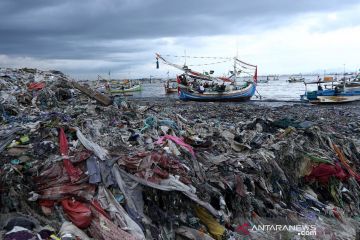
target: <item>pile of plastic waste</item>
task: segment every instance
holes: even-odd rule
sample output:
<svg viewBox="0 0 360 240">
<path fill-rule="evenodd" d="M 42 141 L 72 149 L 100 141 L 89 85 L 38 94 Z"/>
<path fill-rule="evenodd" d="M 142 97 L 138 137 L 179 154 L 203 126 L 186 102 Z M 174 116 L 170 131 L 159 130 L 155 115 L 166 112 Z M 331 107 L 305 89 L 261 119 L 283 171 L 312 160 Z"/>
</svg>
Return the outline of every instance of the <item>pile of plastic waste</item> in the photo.
<svg viewBox="0 0 360 240">
<path fill-rule="evenodd" d="M 351 111 L 328 107 L 315 110 L 305 106 L 285 106 L 276 108 L 246 104 L 187 103 L 174 101 L 162 101 L 130 100 L 120 96 L 102 96 L 84 86 L 74 85 L 68 77 L 57 71 L 41 71 L 34 69 L 0 69 L 0 165 L 1 169 L 0 194 L 0 233 L 3 239 L 298 239 L 354 239 L 359 225 L 360 158 L 357 123 L 346 125 L 355 114 L 337 114 Z M 279 228 L 263 228 L 269 226 L 299 226 L 295 230 Z M 330 119 L 324 123 L 325 116 Z M 106 104 L 109 97 L 111 104 Z"/>
</svg>

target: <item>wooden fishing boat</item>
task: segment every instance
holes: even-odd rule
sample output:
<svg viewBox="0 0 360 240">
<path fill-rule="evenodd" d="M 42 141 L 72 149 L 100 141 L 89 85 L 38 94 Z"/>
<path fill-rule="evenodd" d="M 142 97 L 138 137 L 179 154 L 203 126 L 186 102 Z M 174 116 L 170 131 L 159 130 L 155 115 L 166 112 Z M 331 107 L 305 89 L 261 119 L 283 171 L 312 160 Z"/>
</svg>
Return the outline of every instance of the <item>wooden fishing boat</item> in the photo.
<svg viewBox="0 0 360 240">
<path fill-rule="evenodd" d="M 246 63 L 234 57 L 234 70 L 229 72 L 232 74 L 228 77 L 214 77 L 210 75 L 197 72 L 190 69 L 185 65 L 183 66 L 171 63 L 158 54 L 156 56 L 157 60 L 160 59 L 167 64 L 185 72 L 177 77 L 178 87 L 177 91 L 181 100 L 188 101 L 245 101 L 250 99 L 256 92 L 257 78 L 257 67 L 258 66 Z M 237 74 L 244 73 L 253 77 L 251 80 L 242 84 L 236 80 L 243 79 Z"/>
<path fill-rule="evenodd" d="M 246 101 L 250 99 L 254 94 L 256 90 L 256 85 L 253 83 L 248 83 L 248 85 L 243 87 L 236 87 L 231 90 L 232 91 L 217 92 L 215 91 L 199 93 L 197 92 L 191 91 L 185 87 L 180 85 L 180 92 L 179 97 L 181 100 L 188 101 L 234 101 Z"/>
<path fill-rule="evenodd" d="M 338 95 L 332 96 L 318 96 L 318 101 L 313 101 L 313 103 L 346 103 L 350 102 L 359 101 L 360 99 L 360 92 L 346 92 L 348 93 L 343 93 Z"/>
<path fill-rule="evenodd" d="M 169 80 L 164 84 L 165 92 L 166 94 L 177 93 L 178 91 L 178 84 L 176 80 Z"/>
<path fill-rule="evenodd" d="M 288 78 L 290 79 L 286 80 L 290 83 L 304 82 L 305 80 L 305 78 L 300 75 L 301 76 L 292 76 Z"/>
<path fill-rule="evenodd" d="M 111 88 L 110 93 L 122 93 L 131 92 L 142 91 L 142 88 L 141 84 L 136 84 L 138 85 L 128 86 L 124 85 L 117 88 Z"/>
<path fill-rule="evenodd" d="M 360 85 L 355 82 L 348 82 L 344 81 L 341 83 L 333 81 L 329 82 L 330 81 L 318 81 L 314 82 L 309 82 L 305 83 L 305 88 L 309 84 L 317 84 L 318 89 L 314 91 L 308 91 L 306 90 L 304 95 L 301 95 L 301 99 L 307 101 L 311 103 L 323 104 L 340 103 L 347 103 L 356 101 L 360 101 Z"/>
<path fill-rule="evenodd" d="M 95 87 L 99 92 L 104 93 L 122 93 L 131 92 L 142 91 L 142 85 L 139 83 L 134 83 L 130 80 L 128 79 L 119 80 L 111 79 L 106 79 L 98 75 L 98 80 L 96 83 Z"/>
</svg>

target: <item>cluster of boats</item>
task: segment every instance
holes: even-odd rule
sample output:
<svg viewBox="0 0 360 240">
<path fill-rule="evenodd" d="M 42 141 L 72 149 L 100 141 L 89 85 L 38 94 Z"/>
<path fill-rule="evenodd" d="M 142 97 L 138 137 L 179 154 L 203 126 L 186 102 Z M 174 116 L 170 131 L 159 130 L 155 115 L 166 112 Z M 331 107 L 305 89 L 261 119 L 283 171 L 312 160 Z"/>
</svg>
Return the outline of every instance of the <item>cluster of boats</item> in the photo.
<svg viewBox="0 0 360 240">
<path fill-rule="evenodd" d="M 260 77 L 257 81 L 257 83 L 268 83 L 270 82 L 279 80 L 279 76 L 277 75 L 268 75 L 268 76 L 261 78 Z"/>
<path fill-rule="evenodd" d="M 278 75 L 271 75 L 258 79 L 257 73 L 258 69 L 257 65 L 247 63 L 237 58 L 233 58 L 233 68 L 226 77 L 216 77 L 211 74 L 198 72 L 191 69 L 185 65 L 178 65 L 170 62 L 159 54 L 156 54 L 157 61 L 160 60 L 166 64 L 184 72 L 175 79 L 167 80 L 164 85 L 165 94 L 178 93 L 180 100 L 203 101 L 245 101 L 250 99 L 255 94 L 258 83 L 265 83 L 279 79 Z M 338 80 L 337 77 L 325 76 L 322 79 L 318 76 L 316 80 L 310 81 L 306 81 L 302 75 L 291 75 L 287 81 L 290 83 L 301 82 L 305 83 L 305 93 L 300 96 L 300 100 L 312 103 L 339 103 L 356 101 L 360 100 L 360 74 L 350 78 L 344 77 Z M 115 94 L 123 94 L 142 90 L 142 86 L 138 81 L 137 83 L 129 80 L 117 81 L 107 81 L 103 79 L 103 83 L 100 91 Z M 316 84 L 316 90 L 307 90 L 309 89 Z"/>
<path fill-rule="evenodd" d="M 166 92 L 178 92 L 179 98 L 183 100 L 204 101 L 241 101 L 248 100 L 256 93 L 256 87 L 258 83 L 266 83 L 270 81 L 271 77 L 267 75 L 266 79 L 258 79 L 257 74 L 257 66 L 252 64 L 246 63 L 234 57 L 234 69 L 229 77 L 215 77 L 207 75 L 191 70 L 186 66 L 182 66 L 171 63 L 166 60 L 157 53 L 156 58 L 161 60 L 165 63 L 185 72 L 177 78 L 177 90 L 175 82 L 171 83 L 175 87 L 171 88 L 169 83 L 165 86 Z M 303 101 L 320 104 L 325 103 L 345 103 L 360 100 L 360 75 L 349 78 L 344 77 L 340 79 L 328 76 L 322 79 L 318 76 L 315 81 L 308 81 L 301 75 L 291 75 L 287 81 L 290 83 L 303 82 L 305 85 L 305 93 L 299 97 Z M 238 82 L 241 72 L 251 76 L 251 78 L 241 84 Z M 308 90 L 308 85 L 313 85 L 317 84 L 317 90 Z M 271 80 L 277 80 L 279 76 L 273 76 Z"/>
</svg>

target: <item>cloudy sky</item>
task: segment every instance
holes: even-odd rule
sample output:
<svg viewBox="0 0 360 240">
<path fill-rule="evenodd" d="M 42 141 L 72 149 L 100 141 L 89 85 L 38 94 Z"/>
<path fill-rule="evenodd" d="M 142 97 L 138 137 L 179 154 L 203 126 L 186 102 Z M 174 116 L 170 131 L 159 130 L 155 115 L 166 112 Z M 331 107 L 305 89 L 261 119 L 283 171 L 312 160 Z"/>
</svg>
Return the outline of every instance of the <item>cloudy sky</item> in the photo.
<svg viewBox="0 0 360 240">
<path fill-rule="evenodd" d="M 155 52 L 170 56 L 167 58 L 176 63 L 184 64 L 185 58 L 171 57 L 175 55 L 206 56 L 232 57 L 237 54 L 240 59 L 258 65 L 260 74 L 291 73 L 338 70 L 354 71 L 360 68 L 360 2 L 356 0 L 256 0 L 249 1 L 239 0 L 216 1 L 212 0 L 77 0 L 0 0 L 0 67 L 36 67 L 42 69 L 58 69 L 77 78 L 96 78 L 98 74 L 106 75 L 110 70 L 112 77 L 166 76 L 168 70 L 171 75 L 177 73 L 160 62 L 160 69 L 155 69 Z M 231 62 L 218 65 L 197 67 L 198 71 L 213 69 L 219 74 L 227 71 Z M 187 64 L 211 63 L 218 60 L 209 59 L 204 62 L 188 58 Z"/>
</svg>

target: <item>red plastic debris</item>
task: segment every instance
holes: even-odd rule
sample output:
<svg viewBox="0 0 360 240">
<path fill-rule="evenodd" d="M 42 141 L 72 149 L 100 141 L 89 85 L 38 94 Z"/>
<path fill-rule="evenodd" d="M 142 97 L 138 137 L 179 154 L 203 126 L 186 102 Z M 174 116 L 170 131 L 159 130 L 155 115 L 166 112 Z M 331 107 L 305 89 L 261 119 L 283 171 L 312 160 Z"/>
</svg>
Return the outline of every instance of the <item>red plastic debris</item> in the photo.
<svg viewBox="0 0 360 240">
<path fill-rule="evenodd" d="M 311 173 L 307 176 L 304 178 L 308 181 L 314 179 L 323 184 L 328 184 L 329 180 L 330 177 L 333 176 L 337 178 L 342 181 L 346 180 L 349 176 L 341 167 L 339 164 L 333 165 L 322 163 L 317 166 L 313 168 Z"/>
<path fill-rule="evenodd" d="M 33 83 L 29 83 L 28 85 L 28 89 L 29 91 L 34 90 L 39 90 L 43 89 L 46 85 L 45 82 L 37 82 L 39 83 L 34 82 Z"/>
<path fill-rule="evenodd" d="M 90 208 L 85 204 L 81 202 L 74 200 L 66 199 L 61 201 L 62 206 L 64 211 L 67 215 L 70 220 L 78 227 L 83 229 L 88 227 L 90 224 L 92 219 L 91 212 Z"/>
<path fill-rule="evenodd" d="M 67 172 L 70 177 L 71 182 L 74 182 L 80 179 L 80 174 L 81 176 L 82 172 L 80 169 L 74 167 L 68 158 L 68 142 L 63 128 L 60 128 L 59 138 L 60 152 L 62 157 L 63 155 L 64 159 L 63 161 L 64 165 L 64 166 Z"/>
</svg>

